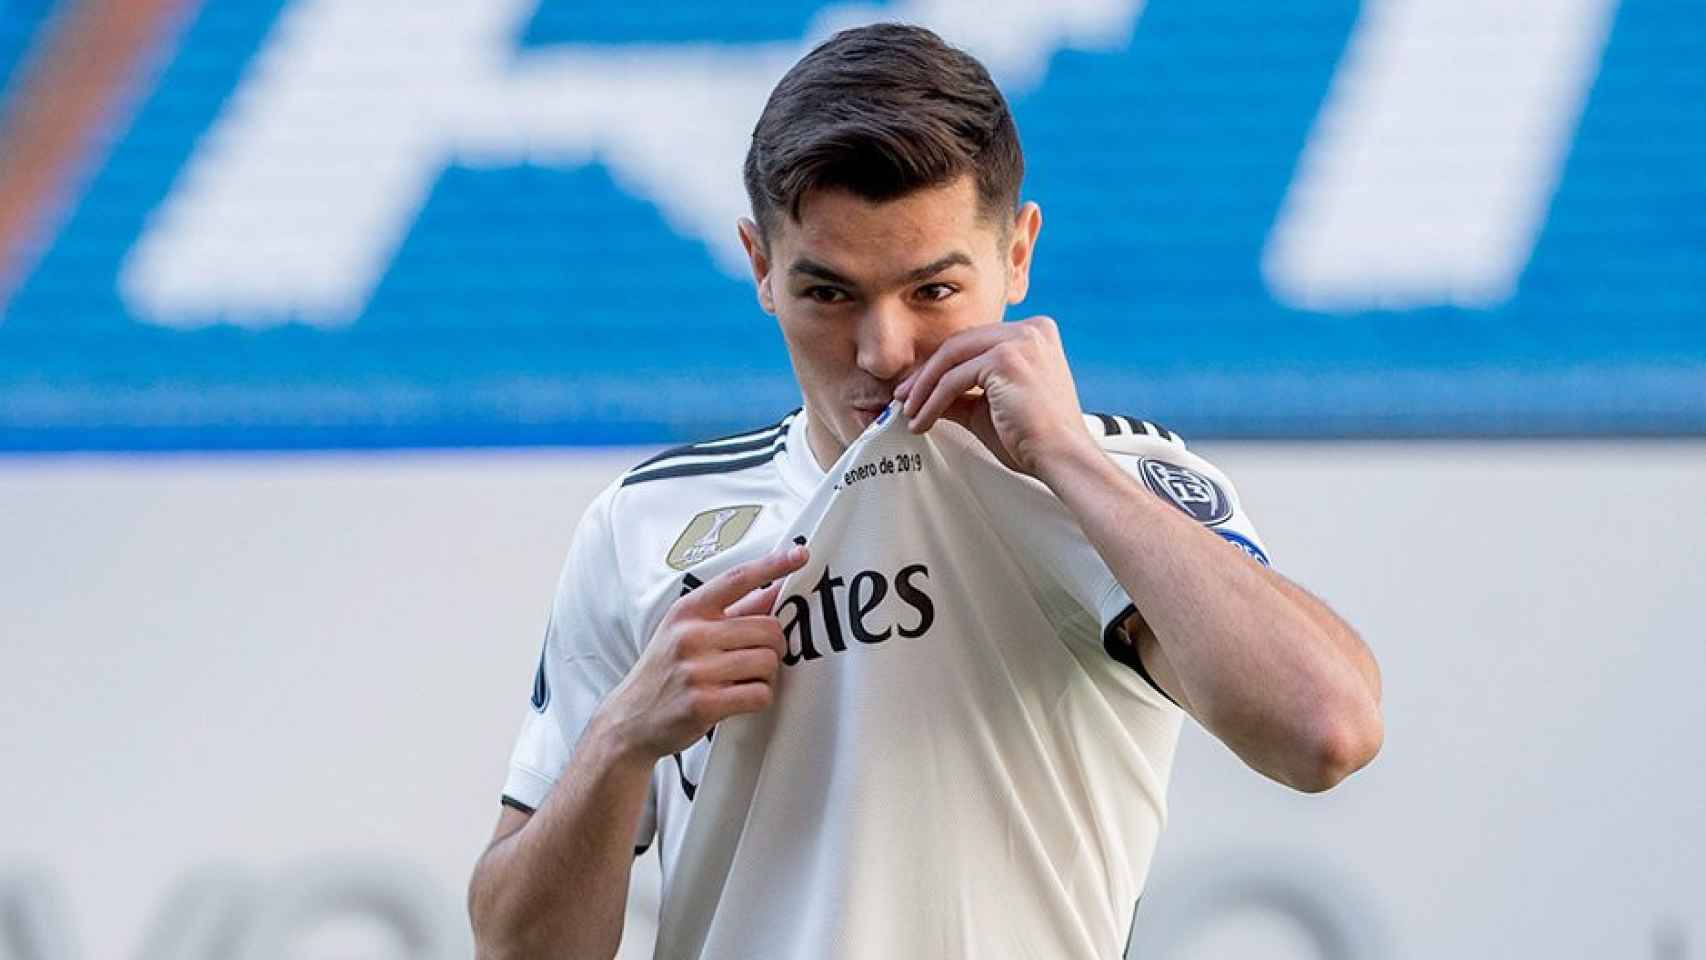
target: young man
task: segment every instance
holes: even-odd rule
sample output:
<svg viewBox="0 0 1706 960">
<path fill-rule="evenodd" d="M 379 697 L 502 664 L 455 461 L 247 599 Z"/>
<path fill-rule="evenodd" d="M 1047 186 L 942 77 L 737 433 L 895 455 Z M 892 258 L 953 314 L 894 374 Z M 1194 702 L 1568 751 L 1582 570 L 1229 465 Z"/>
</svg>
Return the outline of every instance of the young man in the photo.
<svg viewBox="0 0 1706 960">
<path fill-rule="evenodd" d="M 659 841 L 665 878 L 658 956 L 672 958 L 1111 956 L 1122 949 L 1164 816 L 1164 793 L 1181 715 L 1187 712 L 1259 772 L 1303 791 L 1325 790 L 1370 760 L 1382 740 L 1378 667 L 1354 631 L 1315 598 L 1274 571 L 1228 480 L 1164 429 L 1137 419 L 1082 413 L 1054 323 L 1044 316 L 1002 323 L 1005 306 L 1024 300 L 1041 211 L 1017 200 L 1024 162 L 1005 100 L 979 63 L 920 28 L 883 24 L 840 33 L 801 60 L 776 87 L 756 127 L 745 170 L 754 217 L 739 224 L 763 308 L 779 321 L 805 405 L 769 428 L 665 452 L 618 479 L 589 506 L 571 545 L 496 832 L 471 881 L 470 910 L 482 957 L 613 957 L 620 939 L 632 856 Z"/>
</svg>

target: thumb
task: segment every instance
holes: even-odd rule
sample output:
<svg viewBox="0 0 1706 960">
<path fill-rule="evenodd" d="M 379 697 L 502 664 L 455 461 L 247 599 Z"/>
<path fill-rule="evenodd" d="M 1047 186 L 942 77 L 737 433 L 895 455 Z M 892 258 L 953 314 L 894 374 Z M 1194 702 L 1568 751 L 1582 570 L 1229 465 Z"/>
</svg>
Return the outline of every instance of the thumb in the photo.
<svg viewBox="0 0 1706 960">
<path fill-rule="evenodd" d="M 944 414 L 944 418 L 953 420 L 973 433 L 1001 464 L 1011 470 L 1022 472 L 1015 459 L 1002 440 L 994 424 L 990 404 L 982 394 L 969 394 L 956 399 Z"/>
</svg>

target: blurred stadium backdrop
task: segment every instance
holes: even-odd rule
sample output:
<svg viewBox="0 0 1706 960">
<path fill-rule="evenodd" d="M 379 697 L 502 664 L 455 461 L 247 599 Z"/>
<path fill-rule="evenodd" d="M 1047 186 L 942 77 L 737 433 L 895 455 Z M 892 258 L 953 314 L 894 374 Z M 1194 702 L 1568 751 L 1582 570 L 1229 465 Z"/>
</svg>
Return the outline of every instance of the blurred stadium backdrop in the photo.
<svg viewBox="0 0 1706 960">
<path fill-rule="evenodd" d="M 458 892 L 489 828 L 557 566 L 578 512 L 601 484 L 653 446 L 761 424 L 798 402 L 780 340 L 754 302 L 732 225 L 745 211 L 739 164 L 768 87 L 816 38 L 873 18 L 923 21 L 983 58 L 1010 95 L 1045 223 L 1027 312 L 1059 319 L 1087 408 L 1138 413 L 1202 442 L 1236 476 L 1283 569 L 1336 602 L 1369 636 L 1389 676 L 1387 755 L 1334 795 L 1302 799 L 1257 780 L 1196 731 L 1188 735 L 1133 957 L 1683 956 L 1706 931 L 1706 767 L 1700 759 L 1706 603 L 1706 5 L 1696 0 L 1384 0 L 1255 4 L 1225 0 L 895 0 L 885 3 L 580 3 L 528 0 L 0 0 L 0 602 L 0 917 L 0 957 L 466 955 Z M 638 869 L 627 957 L 644 956 L 655 878 Z"/>
</svg>

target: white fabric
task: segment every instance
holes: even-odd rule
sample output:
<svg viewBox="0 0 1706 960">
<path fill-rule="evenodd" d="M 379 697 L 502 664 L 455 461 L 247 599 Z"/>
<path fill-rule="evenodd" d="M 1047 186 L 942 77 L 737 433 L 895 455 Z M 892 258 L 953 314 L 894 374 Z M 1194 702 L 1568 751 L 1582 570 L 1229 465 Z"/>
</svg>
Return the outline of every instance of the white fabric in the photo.
<svg viewBox="0 0 1706 960">
<path fill-rule="evenodd" d="M 1121 952 L 1165 816 L 1165 796 L 1181 712 L 1104 648 L 1104 629 L 1130 602 L 1063 506 L 1040 483 L 1002 468 L 970 433 L 947 421 L 917 437 L 894 415 L 868 429 L 826 475 L 811 458 L 801 414 L 779 431 L 781 451 L 769 462 L 732 472 L 666 477 L 610 487 L 589 509 L 575 537 L 547 635 L 543 666 L 551 697 L 523 724 L 505 795 L 538 807 L 601 697 L 621 679 L 686 579 L 664 562 L 671 545 L 697 513 L 727 505 L 758 504 L 760 513 L 741 542 L 689 569 L 693 584 L 799 536 L 811 545 L 811 562 L 785 582 L 778 609 L 790 642 L 774 705 L 761 714 L 729 718 L 684 755 L 659 762 L 636 846 L 662 838 L 663 894 L 657 952 L 659 958 L 1114 957 Z M 1103 447 L 1152 489 L 1203 493 L 1201 517 L 1264 553 L 1224 476 L 1168 436 L 1123 419 Z M 713 457 L 681 457 L 658 464 L 719 462 Z"/>
</svg>

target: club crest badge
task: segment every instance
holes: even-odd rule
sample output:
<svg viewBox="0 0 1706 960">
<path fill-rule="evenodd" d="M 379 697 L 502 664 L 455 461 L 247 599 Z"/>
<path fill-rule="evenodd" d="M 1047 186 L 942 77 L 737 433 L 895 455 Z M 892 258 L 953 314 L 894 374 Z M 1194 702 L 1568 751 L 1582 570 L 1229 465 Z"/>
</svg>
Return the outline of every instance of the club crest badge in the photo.
<svg viewBox="0 0 1706 960">
<path fill-rule="evenodd" d="M 1141 461 L 1141 470 L 1145 481 L 1151 491 L 1169 501 L 1201 523 L 1209 525 L 1221 523 L 1231 516 L 1232 508 L 1230 501 L 1215 481 L 1201 472 L 1164 461 L 1146 458 Z"/>
<path fill-rule="evenodd" d="M 695 516 L 675 542 L 666 557 L 666 562 L 671 568 L 683 571 L 730 548 L 740 541 L 751 528 L 761 509 L 760 505 L 740 505 L 719 508 L 702 512 Z"/>
</svg>

